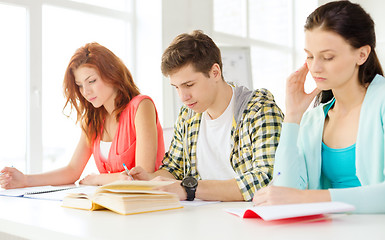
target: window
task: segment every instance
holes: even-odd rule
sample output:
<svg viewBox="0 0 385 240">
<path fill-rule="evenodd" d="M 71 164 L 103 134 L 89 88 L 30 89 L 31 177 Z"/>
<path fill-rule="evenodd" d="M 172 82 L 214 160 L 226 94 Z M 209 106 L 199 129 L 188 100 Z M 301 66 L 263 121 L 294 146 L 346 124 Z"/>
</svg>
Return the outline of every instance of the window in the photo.
<svg viewBox="0 0 385 240">
<path fill-rule="evenodd" d="M 92 5 L 98 6 L 115 10 L 127 9 L 130 8 L 131 2 L 130 0 L 129 1 L 125 0 L 107 0 L 109 1 L 103 0 L 73 0 L 71 1 L 77 2 L 84 3 Z"/>
<path fill-rule="evenodd" d="M 253 89 L 266 88 L 272 92 L 278 105 L 284 110 L 285 88 L 285 81 L 292 71 L 301 66 L 305 59 L 303 51 L 303 26 L 307 15 L 317 7 L 317 1 L 299 0 L 276 0 L 272 1 L 266 0 L 214 0 L 214 31 L 213 36 L 218 45 L 246 46 L 250 47 L 253 83 Z"/>
<path fill-rule="evenodd" d="M 0 81 L 1 85 L 0 92 L 1 115 L 0 122 L 1 133 L 0 144 L 0 168 L 7 166 L 14 166 L 23 171 L 25 170 L 25 163 L 27 131 L 26 132 L 27 124 L 27 75 L 26 22 L 26 8 L 10 5 L 0 4 L 0 23 L 13 23 L 11 24 L 0 24 L 0 31 L 2 35 L 0 39 L 0 50 L 1 54 L 0 61 Z"/>
<path fill-rule="evenodd" d="M 76 112 L 73 112 L 71 119 L 67 119 L 63 113 L 63 107 L 65 102 L 62 85 L 65 70 L 73 53 L 78 48 L 89 42 L 97 42 L 107 47 L 125 62 L 131 71 L 130 64 L 133 56 L 128 54 L 128 49 L 132 49 L 132 40 L 126 37 L 126 32 L 131 32 L 131 24 L 123 19 L 116 19 L 109 16 L 105 16 L 86 12 L 48 5 L 44 5 L 42 13 L 43 17 L 42 21 L 43 51 L 42 59 L 43 65 L 42 92 L 43 154 L 43 171 L 56 168 L 68 163 L 78 142 L 81 130 L 79 126 L 75 126 L 76 116 Z M 69 114 L 69 108 L 64 111 L 65 114 Z"/>
<path fill-rule="evenodd" d="M 14 166 L 26 173 L 46 171 L 68 164 L 80 137 L 80 127 L 75 125 L 76 113 L 72 113 L 69 119 L 62 113 L 65 102 L 63 94 L 62 84 L 65 71 L 71 57 L 78 48 L 89 42 L 98 42 L 113 51 L 127 66 L 143 94 L 150 95 L 157 104 L 159 115 L 162 115 L 162 91 L 160 91 L 162 77 L 159 67 L 159 61 L 161 53 L 161 5 L 158 0 L 60 0 L 29 1 L 21 0 L 0 0 L 0 21 L 8 24 L 1 24 L 0 29 L 3 36 L 0 40 L 1 59 L 0 66 L 1 85 L 0 94 L 0 106 L 3 113 L 0 122 L 2 129 L 0 167 Z M 89 162 L 91 166 L 84 174 L 96 170 L 93 158 Z M 69 114 L 68 108 L 64 113 Z"/>
<path fill-rule="evenodd" d="M 246 0 L 214 0 L 214 29 L 219 32 L 236 35 L 236 36 L 245 37 L 247 36 L 246 30 L 247 30 L 246 22 L 246 17 L 245 12 L 247 11 L 246 7 Z"/>
</svg>

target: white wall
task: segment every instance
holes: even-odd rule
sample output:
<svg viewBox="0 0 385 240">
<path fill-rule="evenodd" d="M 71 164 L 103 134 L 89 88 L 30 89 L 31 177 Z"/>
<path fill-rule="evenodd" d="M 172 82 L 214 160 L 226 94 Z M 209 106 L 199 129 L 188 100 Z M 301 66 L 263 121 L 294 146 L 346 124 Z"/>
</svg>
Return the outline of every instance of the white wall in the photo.
<svg viewBox="0 0 385 240">
<path fill-rule="evenodd" d="M 166 49 L 175 37 L 181 33 L 190 32 L 196 29 L 199 29 L 205 32 L 206 34 L 211 35 L 213 30 L 213 0 L 162 0 L 162 52 Z M 164 108 L 163 127 L 172 127 L 177 117 L 178 110 L 175 106 L 180 104 L 174 104 L 175 100 L 177 103 L 179 100 L 175 90 L 169 85 L 169 79 L 164 78 L 163 83 L 163 104 Z"/>
<path fill-rule="evenodd" d="M 349 0 L 352 2 L 360 4 L 370 15 L 375 23 L 376 38 L 377 42 L 376 51 L 380 60 L 382 64 L 383 68 L 385 68 L 385 16 L 384 12 L 385 6 L 385 1 L 381 0 Z M 332 1 L 328 0 L 319 0 L 319 5 L 321 5 Z"/>
<path fill-rule="evenodd" d="M 385 16 L 384 12 L 385 6 L 385 1 L 379 0 L 356 0 L 351 2 L 353 2 L 359 3 L 371 16 L 375 23 L 375 27 L 377 43 L 376 50 L 381 63 L 382 63 L 383 69 L 385 68 Z"/>
</svg>

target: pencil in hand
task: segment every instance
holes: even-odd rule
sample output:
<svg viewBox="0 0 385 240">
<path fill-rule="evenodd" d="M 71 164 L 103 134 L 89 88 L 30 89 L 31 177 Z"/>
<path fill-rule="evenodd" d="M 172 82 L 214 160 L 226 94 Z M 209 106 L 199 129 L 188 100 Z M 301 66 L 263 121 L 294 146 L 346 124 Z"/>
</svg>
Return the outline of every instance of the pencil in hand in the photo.
<svg viewBox="0 0 385 240">
<path fill-rule="evenodd" d="M 135 180 L 134 179 L 131 174 L 130 174 L 128 169 L 125 164 L 124 162 L 123 164 L 123 168 L 124 166 L 125 171 L 127 174 L 131 179 L 131 180 Z"/>
</svg>

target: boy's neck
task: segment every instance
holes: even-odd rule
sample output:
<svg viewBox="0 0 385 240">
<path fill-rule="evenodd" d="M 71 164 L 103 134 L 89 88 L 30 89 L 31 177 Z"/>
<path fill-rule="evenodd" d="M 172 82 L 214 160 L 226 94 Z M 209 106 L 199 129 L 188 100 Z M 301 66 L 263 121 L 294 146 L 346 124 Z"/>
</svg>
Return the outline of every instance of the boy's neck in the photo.
<svg viewBox="0 0 385 240">
<path fill-rule="evenodd" d="M 207 113 L 211 118 L 212 119 L 216 119 L 222 115 L 223 113 L 227 108 L 230 103 L 233 93 L 232 87 L 224 81 L 223 80 L 220 84 L 215 101 L 206 111 Z"/>
</svg>

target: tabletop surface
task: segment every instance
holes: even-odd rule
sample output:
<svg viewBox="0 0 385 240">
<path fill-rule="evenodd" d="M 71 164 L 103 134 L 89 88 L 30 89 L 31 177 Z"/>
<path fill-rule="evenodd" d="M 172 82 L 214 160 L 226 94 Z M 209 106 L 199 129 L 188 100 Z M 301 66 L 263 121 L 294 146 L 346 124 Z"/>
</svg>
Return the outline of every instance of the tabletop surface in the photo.
<svg viewBox="0 0 385 240">
<path fill-rule="evenodd" d="M 364 239 L 368 237 L 372 240 L 377 239 L 385 239 L 385 214 L 364 215 L 360 214 L 335 214 L 325 215 L 324 219 L 318 221 L 276 222 L 266 222 L 260 219 L 244 219 L 228 213 L 223 209 L 237 207 L 252 207 L 250 202 L 222 202 L 197 206 L 186 206 L 181 209 L 131 215 L 120 215 L 107 210 L 95 211 L 88 211 L 61 207 L 61 201 L 40 200 L 15 197 L 0 197 L 0 232 L 28 239 L 107 239 L 115 238 L 156 239 L 245 239 L 265 237 L 269 239 L 341 239 Z"/>
</svg>

